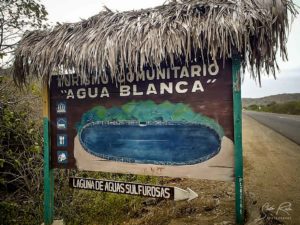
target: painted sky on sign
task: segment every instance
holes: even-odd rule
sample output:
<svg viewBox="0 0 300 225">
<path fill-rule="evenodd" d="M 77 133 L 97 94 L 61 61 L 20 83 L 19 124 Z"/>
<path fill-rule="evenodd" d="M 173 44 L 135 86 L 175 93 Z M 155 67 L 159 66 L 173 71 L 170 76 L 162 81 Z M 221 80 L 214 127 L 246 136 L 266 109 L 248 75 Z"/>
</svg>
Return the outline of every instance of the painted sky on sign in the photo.
<svg viewBox="0 0 300 225">
<path fill-rule="evenodd" d="M 283 62 L 278 56 L 278 62 L 281 70 L 277 73 L 277 77 L 276 81 L 271 75 L 270 77 L 264 76 L 262 79 L 262 87 L 259 87 L 258 83 L 251 79 L 248 72 L 245 73 L 245 78 L 242 87 L 242 97 L 261 97 L 275 94 L 286 93 L 300 93 L 300 62 L 299 58 L 300 46 L 300 15 L 293 22 L 288 41 L 288 52 L 289 62 Z M 48 19 L 53 25 L 57 22 L 63 23 L 64 22 L 76 22 L 82 19 L 86 19 L 96 14 L 106 6 L 112 10 L 117 11 L 123 11 L 135 9 L 135 10 L 145 8 L 154 7 L 163 4 L 166 0 L 126 0 L 128 1 L 120 0 L 63 0 L 65 1 L 57 0 L 42 0 L 41 2 L 44 4 L 49 14 Z M 293 1 L 300 7 L 300 0 Z"/>
</svg>

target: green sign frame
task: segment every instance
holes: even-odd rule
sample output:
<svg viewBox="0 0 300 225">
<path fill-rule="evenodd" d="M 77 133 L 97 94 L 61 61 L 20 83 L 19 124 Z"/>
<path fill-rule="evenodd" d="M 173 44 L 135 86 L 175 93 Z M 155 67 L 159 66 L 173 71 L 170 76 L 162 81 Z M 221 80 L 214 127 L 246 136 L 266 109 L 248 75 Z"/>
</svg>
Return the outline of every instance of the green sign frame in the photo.
<svg viewBox="0 0 300 225">
<path fill-rule="evenodd" d="M 232 65 L 233 87 L 233 92 L 234 126 L 234 146 L 235 178 L 235 200 L 236 222 L 238 224 L 244 224 L 244 197 L 243 174 L 243 163 L 242 132 L 242 115 L 241 92 L 241 87 L 240 64 L 240 60 L 237 56 L 232 59 Z"/>
<path fill-rule="evenodd" d="M 50 165 L 50 144 L 49 139 L 50 141 L 49 117 L 50 113 L 49 88 L 48 84 L 44 84 L 43 90 L 43 130 L 44 146 L 43 144 L 44 152 L 44 206 L 44 221 L 45 225 L 49 225 L 53 223 L 54 211 L 54 178 L 53 174 L 54 172 Z"/>
</svg>

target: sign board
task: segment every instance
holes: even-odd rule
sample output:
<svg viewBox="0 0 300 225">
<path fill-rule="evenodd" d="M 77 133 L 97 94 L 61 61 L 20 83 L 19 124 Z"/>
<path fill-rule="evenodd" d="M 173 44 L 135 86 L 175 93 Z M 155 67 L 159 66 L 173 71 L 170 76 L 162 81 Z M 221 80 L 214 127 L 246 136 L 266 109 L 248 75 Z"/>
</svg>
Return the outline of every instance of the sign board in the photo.
<svg viewBox="0 0 300 225">
<path fill-rule="evenodd" d="M 187 67 L 179 63 L 172 66 L 162 66 L 158 69 L 147 68 L 138 74 L 134 74 L 127 71 L 112 80 L 93 75 L 83 78 L 75 74 L 51 77 L 50 88 L 46 85 L 43 93 L 44 155 L 44 209 L 45 224 L 52 224 L 54 209 L 54 189 L 53 168 L 76 168 L 80 170 L 87 170 L 167 176 L 219 180 L 235 180 L 235 190 L 236 220 L 237 224 L 243 224 L 244 219 L 243 196 L 243 167 L 241 122 L 240 61 L 238 57 L 222 62 L 212 62 L 208 63 L 198 62 L 189 63 Z M 152 185 L 83 178 L 70 177 L 70 187 L 75 188 L 116 193 L 162 198 L 174 200 L 190 200 L 196 198 L 198 194 L 189 189 L 185 190 L 175 187 L 167 187 Z"/>
<path fill-rule="evenodd" d="M 163 66 L 159 69 L 146 68 L 140 73 L 123 72 L 113 80 L 109 77 L 92 75 L 84 78 L 76 74 L 69 74 L 62 76 L 52 76 L 50 87 L 51 154 L 51 168 L 75 168 L 83 170 L 138 174 L 161 176 L 180 177 L 220 180 L 234 180 L 234 140 L 233 117 L 232 66 L 231 60 L 214 62 L 194 62 L 185 67 L 179 63 L 173 66 Z"/>
<path fill-rule="evenodd" d="M 91 190 L 103 192 L 107 192 L 121 194 L 125 194 L 141 196 L 153 198 L 161 198 L 165 199 L 178 201 L 179 200 L 191 200 L 197 197 L 199 195 L 190 189 L 184 190 L 177 187 L 173 187 L 153 185 L 125 182 L 106 180 L 92 179 L 88 178 L 74 177 L 70 177 L 69 182 L 69 186 L 72 188 L 82 189 L 87 190 Z"/>
</svg>

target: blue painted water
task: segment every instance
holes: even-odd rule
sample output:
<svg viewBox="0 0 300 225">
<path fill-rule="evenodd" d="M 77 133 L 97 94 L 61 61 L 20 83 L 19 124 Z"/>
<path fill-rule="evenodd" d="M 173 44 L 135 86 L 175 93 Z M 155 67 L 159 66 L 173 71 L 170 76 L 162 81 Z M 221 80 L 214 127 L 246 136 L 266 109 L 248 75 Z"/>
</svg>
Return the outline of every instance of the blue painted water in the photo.
<svg viewBox="0 0 300 225">
<path fill-rule="evenodd" d="M 209 159 L 218 153 L 220 149 L 220 137 L 215 131 L 205 126 L 196 124 L 174 125 L 146 125 L 141 126 L 137 125 L 113 125 L 93 124 L 82 129 L 80 136 L 80 140 L 85 150 L 96 156 L 110 160 L 135 163 L 149 163 L 163 165 L 182 165 L 193 164 L 205 161 Z"/>
</svg>

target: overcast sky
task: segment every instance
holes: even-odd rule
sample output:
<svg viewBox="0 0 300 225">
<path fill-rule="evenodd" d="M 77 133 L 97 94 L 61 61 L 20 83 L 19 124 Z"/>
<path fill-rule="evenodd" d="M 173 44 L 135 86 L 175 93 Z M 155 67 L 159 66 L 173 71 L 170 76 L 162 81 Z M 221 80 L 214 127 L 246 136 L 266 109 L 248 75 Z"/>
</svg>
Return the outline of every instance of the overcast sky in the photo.
<svg viewBox="0 0 300 225">
<path fill-rule="evenodd" d="M 249 74 L 246 73 L 244 82 L 242 86 L 242 97 L 261 97 L 275 94 L 286 93 L 300 93 L 300 15 L 293 22 L 288 42 L 288 50 L 289 62 L 283 62 L 279 59 L 279 65 L 281 69 L 280 73 L 277 74 L 277 78 L 275 81 L 273 77 L 268 77 L 264 76 L 262 80 L 262 87 L 260 87 L 254 80 L 250 79 Z M 115 11 L 121 11 L 153 7 L 162 4 L 166 1 L 164 0 L 92 0 L 40 0 L 45 6 L 49 14 L 48 18 L 52 23 L 59 22 L 76 22 L 81 20 L 79 19 L 86 19 L 96 14 L 102 9 L 104 5 Z M 293 1 L 300 6 L 300 0 Z"/>
</svg>

